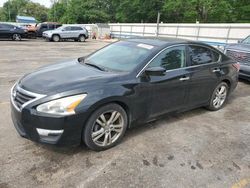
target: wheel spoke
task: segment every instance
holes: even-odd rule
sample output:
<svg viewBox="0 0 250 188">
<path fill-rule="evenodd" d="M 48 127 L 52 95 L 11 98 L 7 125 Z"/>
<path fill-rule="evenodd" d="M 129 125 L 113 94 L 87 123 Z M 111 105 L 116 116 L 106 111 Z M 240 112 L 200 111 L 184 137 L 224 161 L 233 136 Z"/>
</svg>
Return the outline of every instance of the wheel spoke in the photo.
<svg viewBox="0 0 250 188">
<path fill-rule="evenodd" d="M 219 94 L 223 94 L 225 90 L 225 87 L 223 85 L 220 89 Z"/>
<path fill-rule="evenodd" d="M 108 140 L 109 134 L 107 133 L 105 133 L 104 141 L 103 142 L 103 146 L 106 146 L 108 142 Z"/>
<path fill-rule="evenodd" d="M 100 117 L 103 123 L 107 123 L 107 121 L 103 113 Z"/>
<path fill-rule="evenodd" d="M 95 142 L 96 141 L 104 135 L 104 133 L 105 133 L 103 128 L 101 128 L 101 129 L 97 131 L 92 133 L 92 138 Z"/>
<path fill-rule="evenodd" d="M 96 123 L 103 127 L 106 125 L 100 120 L 98 119 L 97 118 Z"/>
<path fill-rule="evenodd" d="M 119 112 L 113 112 L 111 116 L 112 117 L 112 119 L 110 118 L 109 123 L 113 123 L 116 122 L 116 120 L 122 115 Z M 114 115 L 113 115 L 114 114 Z M 112 116 L 113 116 L 113 117 Z"/>
</svg>

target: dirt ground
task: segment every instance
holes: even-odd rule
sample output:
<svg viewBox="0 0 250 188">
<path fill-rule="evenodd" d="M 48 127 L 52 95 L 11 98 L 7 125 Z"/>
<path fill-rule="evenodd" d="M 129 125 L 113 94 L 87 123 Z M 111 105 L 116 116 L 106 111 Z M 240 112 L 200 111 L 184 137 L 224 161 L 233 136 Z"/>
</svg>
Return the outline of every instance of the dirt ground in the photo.
<svg viewBox="0 0 250 188">
<path fill-rule="evenodd" d="M 250 187 L 250 82 L 240 82 L 225 108 L 217 112 L 211 112 L 201 108 L 180 114 L 172 115 L 152 123 L 136 127 L 128 131 L 121 144 L 109 150 L 101 152 L 91 151 L 84 147 L 62 148 L 38 144 L 20 137 L 17 133 L 11 121 L 10 114 L 9 93 L 11 87 L 17 79 L 43 65 L 73 59 L 90 53 L 108 44 L 107 42 L 95 41 L 90 40 L 84 43 L 74 42 L 66 42 L 54 43 L 41 40 L 28 40 L 20 42 L 0 41 L 0 187 L 92 187 L 139 187 L 198 188 L 223 188 L 228 187 L 237 188 Z"/>
</svg>

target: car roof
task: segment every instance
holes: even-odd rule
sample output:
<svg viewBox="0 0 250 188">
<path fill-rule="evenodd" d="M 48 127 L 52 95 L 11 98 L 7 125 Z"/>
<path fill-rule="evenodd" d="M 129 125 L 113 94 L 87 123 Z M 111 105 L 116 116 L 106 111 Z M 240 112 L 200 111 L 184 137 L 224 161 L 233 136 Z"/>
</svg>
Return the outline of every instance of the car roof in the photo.
<svg viewBox="0 0 250 188">
<path fill-rule="evenodd" d="M 142 43 L 159 47 L 166 47 L 175 44 L 195 44 L 202 45 L 208 47 L 213 48 L 213 47 L 202 42 L 189 40 L 185 39 L 174 38 L 166 37 L 136 37 L 134 38 L 126 39 L 126 41 L 138 43 Z"/>
</svg>

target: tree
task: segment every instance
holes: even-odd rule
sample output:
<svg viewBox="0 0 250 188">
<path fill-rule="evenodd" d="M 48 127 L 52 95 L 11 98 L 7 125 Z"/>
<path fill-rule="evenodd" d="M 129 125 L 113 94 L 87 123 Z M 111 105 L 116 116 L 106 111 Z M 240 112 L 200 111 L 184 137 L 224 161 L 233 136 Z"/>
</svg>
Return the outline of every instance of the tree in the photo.
<svg viewBox="0 0 250 188">
<path fill-rule="evenodd" d="M 0 21 L 6 21 L 7 19 L 5 15 L 4 10 L 1 6 L 0 9 Z"/>
</svg>

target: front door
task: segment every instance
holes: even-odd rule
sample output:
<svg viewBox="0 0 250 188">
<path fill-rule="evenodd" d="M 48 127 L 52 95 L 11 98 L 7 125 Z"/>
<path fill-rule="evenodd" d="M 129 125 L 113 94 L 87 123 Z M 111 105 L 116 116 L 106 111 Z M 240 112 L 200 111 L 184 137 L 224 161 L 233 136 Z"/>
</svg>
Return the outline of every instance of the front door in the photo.
<svg viewBox="0 0 250 188">
<path fill-rule="evenodd" d="M 152 93 L 152 97 L 150 113 L 152 117 L 158 116 L 168 112 L 179 110 L 184 107 L 186 103 L 187 93 L 187 89 L 189 82 L 190 77 L 186 70 L 186 45 L 181 45 L 168 48 L 163 51 L 149 64 L 147 68 L 154 67 L 158 67 L 160 66 L 166 69 L 166 72 L 161 76 L 149 76 L 149 83 Z"/>
</svg>

